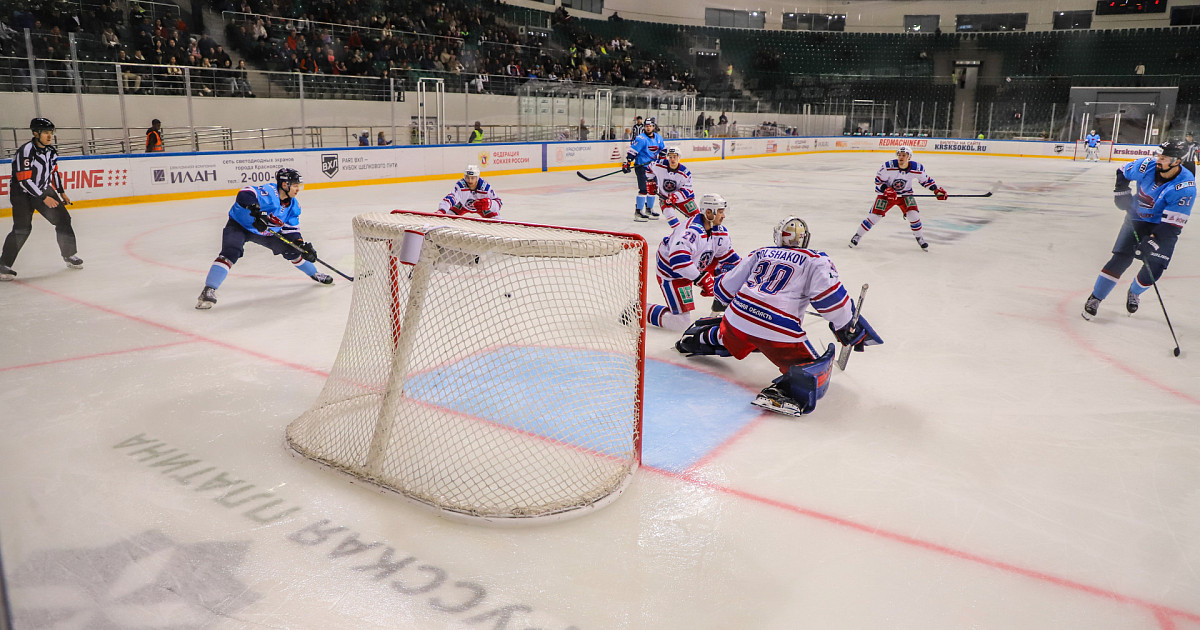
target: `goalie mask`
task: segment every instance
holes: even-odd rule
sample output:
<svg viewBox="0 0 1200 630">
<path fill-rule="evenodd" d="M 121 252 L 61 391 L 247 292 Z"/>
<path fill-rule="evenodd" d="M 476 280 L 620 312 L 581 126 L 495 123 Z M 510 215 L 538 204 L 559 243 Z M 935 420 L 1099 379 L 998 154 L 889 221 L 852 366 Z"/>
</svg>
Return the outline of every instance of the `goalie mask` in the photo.
<svg viewBox="0 0 1200 630">
<path fill-rule="evenodd" d="M 774 228 L 774 241 L 777 246 L 807 249 L 811 234 L 805 221 L 797 217 L 792 216 L 785 219 Z"/>
</svg>

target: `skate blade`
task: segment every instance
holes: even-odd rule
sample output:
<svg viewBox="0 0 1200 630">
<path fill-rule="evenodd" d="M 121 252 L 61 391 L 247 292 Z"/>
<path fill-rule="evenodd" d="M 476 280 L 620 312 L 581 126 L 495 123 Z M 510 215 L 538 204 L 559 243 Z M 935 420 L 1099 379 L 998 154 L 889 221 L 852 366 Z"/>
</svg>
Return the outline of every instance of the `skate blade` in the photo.
<svg viewBox="0 0 1200 630">
<path fill-rule="evenodd" d="M 195 308 L 199 310 L 207 310 L 212 308 L 215 303 L 203 301 L 199 301 L 196 305 Z"/>
<path fill-rule="evenodd" d="M 776 413 L 793 417 L 799 417 L 804 415 L 803 411 L 796 405 L 788 403 L 781 403 L 759 395 L 751 404 L 757 407 Z"/>
</svg>

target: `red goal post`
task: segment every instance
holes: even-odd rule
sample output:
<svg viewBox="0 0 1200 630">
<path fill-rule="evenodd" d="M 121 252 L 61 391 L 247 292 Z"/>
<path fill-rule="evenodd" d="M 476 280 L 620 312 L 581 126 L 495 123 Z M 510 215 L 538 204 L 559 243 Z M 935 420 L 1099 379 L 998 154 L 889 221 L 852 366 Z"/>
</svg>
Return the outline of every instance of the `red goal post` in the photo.
<svg viewBox="0 0 1200 630">
<path fill-rule="evenodd" d="M 1098 161 L 1109 162 L 1112 158 L 1113 143 L 1110 141 L 1099 141 L 1096 148 L 1096 158 Z M 1075 150 L 1073 156 L 1073 161 L 1084 161 L 1089 159 L 1087 141 L 1078 139 L 1075 143 Z"/>
<path fill-rule="evenodd" d="M 615 500 L 640 466 L 645 355 L 644 309 L 649 256 L 645 239 L 635 235 L 396 210 L 393 214 L 367 214 L 354 217 L 355 279 L 349 317 L 338 356 L 317 402 L 286 428 L 286 443 L 295 452 L 379 489 L 396 493 L 455 519 L 492 524 L 524 523 L 580 515 Z"/>
</svg>

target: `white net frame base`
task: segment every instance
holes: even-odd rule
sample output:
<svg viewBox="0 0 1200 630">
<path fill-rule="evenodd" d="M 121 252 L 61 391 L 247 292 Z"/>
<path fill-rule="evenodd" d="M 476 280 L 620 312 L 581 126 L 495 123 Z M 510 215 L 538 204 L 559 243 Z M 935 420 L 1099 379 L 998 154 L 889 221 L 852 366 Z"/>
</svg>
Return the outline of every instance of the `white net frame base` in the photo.
<svg viewBox="0 0 1200 630">
<path fill-rule="evenodd" d="M 542 522 L 581 515 L 614 501 L 630 482 L 640 462 L 645 333 L 644 319 L 648 250 L 641 236 L 410 212 L 355 216 L 356 277 L 350 315 L 337 360 L 316 403 L 287 427 L 286 443 L 293 452 L 379 489 L 398 494 L 454 519 L 499 525 Z"/>
<path fill-rule="evenodd" d="M 1096 149 L 1098 161 L 1107 162 L 1111 161 L 1112 157 L 1113 142 L 1109 141 L 1099 141 Z M 1087 158 L 1087 141 L 1078 139 L 1075 143 L 1075 150 L 1073 158 L 1074 161 L 1085 161 Z"/>
</svg>

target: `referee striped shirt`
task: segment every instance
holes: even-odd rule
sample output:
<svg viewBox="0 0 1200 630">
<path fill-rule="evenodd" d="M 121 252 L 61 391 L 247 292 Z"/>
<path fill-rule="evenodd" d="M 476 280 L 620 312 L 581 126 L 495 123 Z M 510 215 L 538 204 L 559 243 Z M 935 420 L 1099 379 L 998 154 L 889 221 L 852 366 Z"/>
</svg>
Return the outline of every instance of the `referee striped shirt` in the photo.
<svg viewBox="0 0 1200 630">
<path fill-rule="evenodd" d="M 1200 146 L 1195 142 L 1185 142 L 1187 152 L 1183 160 L 1185 162 L 1195 163 L 1196 159 L 1197 151 Z"/>
<path fill-rule="evenodd" d="M 32 139 L 20 147 L 14 155 L 12 163 L 12 172 L 11 189 L 13 193 L 19 192 L 39 198 L 46 198 L 52 189 L 61 193 L 64 189 L 62 178 L 57 165 L 57 152 L 53 146 L 40 146 Z"/>
</svg>

